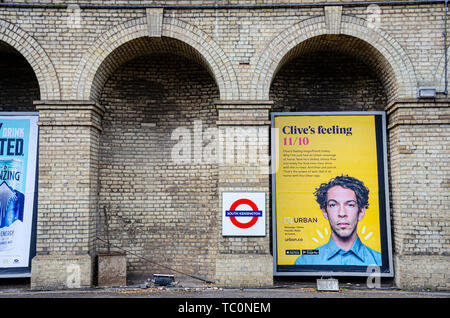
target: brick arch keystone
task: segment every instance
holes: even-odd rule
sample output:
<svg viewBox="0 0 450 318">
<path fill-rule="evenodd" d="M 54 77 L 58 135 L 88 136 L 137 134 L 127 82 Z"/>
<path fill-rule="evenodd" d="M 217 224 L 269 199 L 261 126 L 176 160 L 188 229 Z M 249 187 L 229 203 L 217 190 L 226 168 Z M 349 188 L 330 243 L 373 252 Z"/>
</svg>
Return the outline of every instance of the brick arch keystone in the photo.
<svg viewBox="0 0 450 318">
<path fill-rule="evenodd" d="M 234 100 L 239 98 L 239 88 L 237 78 L 234 70 L 229 59 L 217 43 L 205 33 L 196 27 L 178 19 L 171 17 L 164 17 L 162 29 L 162 37 L 172 38 L 180 41 L 193 48 L 199 58 L 211 74 L 216 82 L 220 92 L 220 98 L 223 100 Z M 102 63 L 114 50 L 131 41 L 141 38 L 149 36 L 147 18 L 145 17 L 128 21 L 113 28 L 103 34 L 91 45 L 89 49 L 82 58 L 76 69 L 72 86 L 71 99 L 78 100 L 91 100 L 96 98 L 93 89 L 97 72 L 102 72 L 101 67 Z"/>
<path fill-rule="evenodd" d="M 20 53 L 27 61 L 29 63 L 35 74 L 40 88 L 40 100 L 60 100 L 60 85 L 57 73 L 51 60 L 43 48 L 33 37 L 16 25 L 5 20 L 0 19 L 0 40 L 8 44 Z"/>
<path fill-rule="evenodd" d="M 378 28 L 369 28 L 366 20 L 355 17 L 343 15 L 340 27 L 340 34 L 354 37 L 363 41 L 375 49 L 379 56 L 374 58 L 381 59 L 384 65 L 387 65 L 395 80 L 394 92 L 390 94 L 397 98 L 415 97 L 417 93 L 417 81 L 415 71 L 412 62 L 400 44 L 386 32 Z M 268 100 L 271 84 L 277 72 L 283 65 L 283 61 L 290 51 L 303 42 L 318 36 L 329 34 L 324 16 L 318 16 L 300 22 L 286 29 L 277 35 L 266 47 L 256 59 L 255 72 L 251 81 L 250 87 L 257 87 L 250 94 L 250 99 L 259 100 Z"/>
</svg>

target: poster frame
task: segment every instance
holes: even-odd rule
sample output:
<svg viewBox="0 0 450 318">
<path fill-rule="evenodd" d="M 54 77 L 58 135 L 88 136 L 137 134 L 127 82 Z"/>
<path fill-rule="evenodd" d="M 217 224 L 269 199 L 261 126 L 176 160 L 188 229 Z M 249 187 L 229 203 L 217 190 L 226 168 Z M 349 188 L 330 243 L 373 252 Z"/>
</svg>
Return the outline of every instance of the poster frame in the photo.
<svg viewBox="0 0 450 318">
<path fill-rule="evenodd" d="M 28 260 L 28 266 L 26 267 L 4 268 L 0 268 L 0 279 L 5 278 L 27 278 L 31 277 L 31 272 L 32 260 L 36 254 L 37 225 L 38 187 L 39 165 L 39 123 L 37 127 L 36 144 L 36 163 L 34 181 L 34 193 L 33 204 L 32 219 L 30 245 Z M 23 116 L 32 116 L 37 117 L 39 122 L 39 112 L 6 112 L 2 111 L 4 112 L 0 112 L 0 116 L 20 117 Z"/>
<path fill-rule="evenodd" d="M 359 276 L 364 277 L 374 275 L 374 271 L 344 271 L 320 270 L 316 271 L 310 270 L 306 271 L 302 270 L 294 271 L 281 271 L 278 269 L 277 228 L 276 197 L 276 168 L 277 163 L 275 153 L 275 118 L 282 116 L 381 116 L 382 150 L 382 156 L 384 181 L 383 185 L 384 189 L 385 218 L 386 230 L 387 252 L 388 262 L 387 271 L 378 273 L 379 277 L 394 277 L 394 271 L 392 251 L 391 223 L 390 210 L 387 150 L 387 140 L 386 111 L 344 111 L 342 112 L 275 112 L 271 113 L 271 150 L 272 166 L 271 173 L 272 225 L 272 239 L 273 261 L 273 270 L 274 276 Z"/>
</svg>

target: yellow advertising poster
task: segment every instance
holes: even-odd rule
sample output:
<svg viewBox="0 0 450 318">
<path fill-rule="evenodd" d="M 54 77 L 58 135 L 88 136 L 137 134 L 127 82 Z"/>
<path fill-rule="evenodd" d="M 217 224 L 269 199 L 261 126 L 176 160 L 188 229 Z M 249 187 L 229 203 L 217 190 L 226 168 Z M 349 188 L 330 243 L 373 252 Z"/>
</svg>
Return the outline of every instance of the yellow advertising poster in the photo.
<svg viewBox="0 0 450 318">
<path fill-rule="evenodd" d="M 273 117 L 273 152 L 275 156 L 274 191 L 274 204 L 276 219 L 276 265 L 289 271 L 301 270 L 303 268 L 313 269 L 322 266 L 335 267 L 344 272 L 347 265 L 352 271 L 359 267 L 376 266 L 381 267 L 385 230 L 381 230 L 385 225 L 384 203 L 380 210 L 380 198 L 384 199 L 384 193 L 380 196 L 380 191 L 384 191 L 384 180 L 379 180 L 384 171 L 380 171 L 380 143 L 377 139 L 377 121 L 375 115 L 340 115 L 336 116 L 304 115 L 284 115 Z M 382 223 L 379 215 L 383 216 Z"/>
</svg>

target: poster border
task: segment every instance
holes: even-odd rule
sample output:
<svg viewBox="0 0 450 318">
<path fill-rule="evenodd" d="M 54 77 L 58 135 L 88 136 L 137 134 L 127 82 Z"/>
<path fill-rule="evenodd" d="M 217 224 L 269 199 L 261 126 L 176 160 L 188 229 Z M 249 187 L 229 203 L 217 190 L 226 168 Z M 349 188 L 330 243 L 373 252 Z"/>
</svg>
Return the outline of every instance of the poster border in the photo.
<svg viewBox="0 0 450 318">
<path fill-rule="evenodd" d="M 386 111 L 349 111 L 337 112 L 274 112 L 270 114 L 271 118 L 271 150 L 272 166 L 271 173 L 272 181 L 271 179 L 272 219 L 272 239 L 273 261 L 273 270 L 274 276 L 364 276 L 362 277 L 373 275 L 373 272 L 329 271 L 278 271 L 277 227 L 276 200 L 276 180 L 275 165 L 277 164 L 275 154 L 275 136 L 274 131 L 275 121 L 275 117 L 286 116 L 381 116 L 382 128 L 383 173 L 384 179 L 385 214 L 388 262 L 387 267 L 388 271 L 379 273 L 380 277 L 394 277 L 394 272 L 392 250 L 391 225 L 389 191 L 388 172 L 386 124 Z"/>
<path fill-rule="evenodd" d="M 28 267 L 0 268 L 0 278 L 27 278 L 31 277 L 31 271 L 32 259 L 36 253 L 37 224 L 37 213 L 38 191 L 39 162 L 39 124 L 37 124 L 36 130 L 37 131 L 36 140 L 36 159 L 34 190 L 32 218 L 31 233 L 29 255 Z M 39 112 L 5 112 L 0 112 L 0 116 L 20 117 L 24 116 L 37 117 L 37 123 L 39 122 Z"/>
</svg>

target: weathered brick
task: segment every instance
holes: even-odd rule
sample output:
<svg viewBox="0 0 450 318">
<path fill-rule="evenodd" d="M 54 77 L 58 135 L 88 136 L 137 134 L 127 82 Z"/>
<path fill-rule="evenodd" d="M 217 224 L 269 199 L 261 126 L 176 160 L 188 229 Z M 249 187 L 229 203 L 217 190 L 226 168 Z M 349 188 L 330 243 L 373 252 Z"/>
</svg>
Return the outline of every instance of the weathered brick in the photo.
<svg viewBox="0 0 450 318">
<path fill-rule="evenodd" d="M 0 106 L 2 111 L 40 111 L 40 147 L 37 264 L 47 255 L 56 257 L 94 254 L 101 249 L 95 237 L 102 234 L 101 208 L 108 205 L 115 215 L 113 229 L 123 229 L 114 239 L 115 244 L 187 272 L 195 272 L 227 285 L 265 285 L 271 282 L 270 235 L 263 238 L 223 238 L 220 234 L 220 198 L 223 191 L 265 191 L 270 198 L 270 181 L 264 156 L 269 154 L 268 116 L 271 111 L 386 110 L 388 114 L 390 200 L 397 284 L 405 288 L 449 289 L 448 268 L 449 247 L 448 182 L 449 100 L 441 92 L 435 100 L 417 100 L 418 86 L 435 86 L 439 92 L 444 90 L 445 59 L 443 47 L 444 8 L 442 3 L 413 5 L 389 4 L 369 7 L 360 3 L 350 6 L 324 6 L 328 1 L 310 0 L 310 6 L 257 8 L 261 1 L 230 1 L 231 5 L 254 3 L 252 8 L 213 8 L 219 3 L 211 0 L 175 1 L 81 1 L 80 4 L 206 5 L 210 7 L 152 9 L 148 8 L 6 7 L 23 0 L 12 0 L 0 7 Z M 195 141 L 191 140 L 193 162 L 172 164 L 169 158 L 175 142 L 169 137 L 176 127 L 185 126 L 193 133 L 201 119 L 203 132 L 215 128 L 219 141 L 225 144 L 226 133 L 238 128 L 249 134 L 248 141 L 234 144 L 236 153 L 243 152 L 242 161 L 227 162 L 225 149 L 218 149 L 222 162 L 194 160 L 204 157 Z M 63 277 L 53 280 L 44 266 L 34 265 L 32 280 L 44 285 L 62 284 Z M 129 255 L 129 273 L 142 274 L 158 269 L 134 255 Z M 62 261 L 51 266 L 59 273 L 64 273 L 66 264 Z M 251 274 L 249 268 L 261 265 L 262 276 Z M 44 3 L 65 4 L 59 0 L 49 0 Z M 281 0 L 277 4 L 291 4 L 290 0 Z M 244 153 L 253 147 L 259 151 Z M 236 275 L 240 268 L 246 275 Z"/>
</svg>

